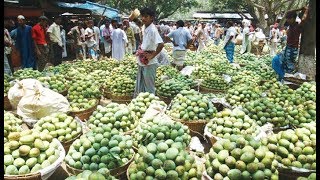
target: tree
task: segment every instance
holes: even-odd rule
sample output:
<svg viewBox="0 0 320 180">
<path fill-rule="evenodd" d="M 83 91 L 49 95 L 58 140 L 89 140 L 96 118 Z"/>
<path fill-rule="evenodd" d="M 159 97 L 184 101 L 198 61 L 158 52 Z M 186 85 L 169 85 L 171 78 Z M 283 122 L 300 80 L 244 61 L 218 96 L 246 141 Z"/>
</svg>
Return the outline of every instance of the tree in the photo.
<svg viewBox="0 0 320 180">
<path fill-rule="evenodd" d="M 298 72 L 308 75 L 311 79 L 315 80 L 316 70 L 315 50 L 316 44 L 316 0 L 310 0 L 308 8 L 309 8 L 308 15 L 308 16 L 305 23 L 303 27 L 303 31 L 301 37 L 300 49 L 298 61 Z"/>
<path fill-rule="evenodd" d="M 187 11 L 191 8 L 197 6 L 198 4 L 196 0 L 142 0 L 120 0 L 122 1 L 114 0 L 109 0 L 111 1 L 103 0 L 99 0 L 101 1 L 97 1 L 101 4 L 105 4 L 113 8 L 115 8 L 127 14 L 131 14 L 129 13 L 136 8 L 140 9 L 143 7 L 147 6 L 151 8 L 156 11 L 156 15 L 155 20 L 160 20 L 168 17 L 178 11 L 182 12 L 186 12 Z"/>
<path fill-rule="evenodd" d="M 298 1 L 292 0 L 276 0 L 278 1 L 272 0 L 240 0 L 236 1 L 232 0 L 210 0 L 213 8 L 213 10 L 219 11 L 230 10 L 237 12 L 241 14 L 243 10 L 244 11 L 249 12 L 253 17 L 256 21 L 256 25 L 262 29 L 268 34 L 270 25 L 274 24 L 277 20 L 278 15 L 284 15 L 288 10 L 298 8 L 306 5 L 308 0 L 302 0 Z M 265 15 L 269 16 L 266 20 Z M 283 20 L 280 25 L 284 24 Z"/>
</svg>

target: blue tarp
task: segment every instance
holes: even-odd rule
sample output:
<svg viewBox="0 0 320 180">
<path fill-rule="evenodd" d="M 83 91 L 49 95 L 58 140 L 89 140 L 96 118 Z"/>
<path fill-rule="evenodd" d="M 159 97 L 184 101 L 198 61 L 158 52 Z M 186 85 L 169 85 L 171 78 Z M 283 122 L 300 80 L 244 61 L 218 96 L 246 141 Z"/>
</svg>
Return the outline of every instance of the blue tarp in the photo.
<svg viewBox="0 0 320 180">
<path fill-rule="evenodd" d="M 119 14 L 119 10 L 103 5 L 87 1 L 85 2 L 87 3 L 73 3 L 57 2 L 57 4 L 59 7 L 70 8 L 75 8 L 86 9 L 92 11 L 93 14 L 106 16 L 107 17 L 111 19 L 113 19 L 118 18 Z"/>
</svg>

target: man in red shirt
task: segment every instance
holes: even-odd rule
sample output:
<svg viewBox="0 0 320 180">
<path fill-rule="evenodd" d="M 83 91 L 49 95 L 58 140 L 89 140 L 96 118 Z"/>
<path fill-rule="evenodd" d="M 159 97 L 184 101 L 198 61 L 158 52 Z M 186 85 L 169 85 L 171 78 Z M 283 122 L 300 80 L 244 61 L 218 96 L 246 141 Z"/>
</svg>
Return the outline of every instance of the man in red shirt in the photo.
<svg viewBox="0 0 320 180">
<path fill-rule="evenodd" d="M 37 68 L 39 71 L 43 71 L 48 61 L 49 53 L 49 49 L 46 36 L 47 25 L 48 23 L 48 18 L 44 16 L 42 16 L 38 19 L 41 21 L 34 26 L 33 25 L 32 32 L 32 37 L 34 41 L 36 56 L 37 54 Z"/>
<path fill-rule="evenodd" d="M 299 9 L 288 11 L 285 17 L 286 17 L 286 22 L 289 26 L 288 30 L 287 31 L 287 43 L 284 52 L 283 67 L 285 71 L 286 72 L 290 73 L 294 73 L 295 69 L 295 65 L 296 59 L 298 55 L 298 51 L 300 35 L 302 31 L 302 27 L 306 21 L 305 21 L 307 17 L 308 11 L 308 7 L 304 7 Z M 301 23 L 296 22 L 297 12 L 298 11 L 302 10 L 303 17 L 301 19 Z"/>
</svg>

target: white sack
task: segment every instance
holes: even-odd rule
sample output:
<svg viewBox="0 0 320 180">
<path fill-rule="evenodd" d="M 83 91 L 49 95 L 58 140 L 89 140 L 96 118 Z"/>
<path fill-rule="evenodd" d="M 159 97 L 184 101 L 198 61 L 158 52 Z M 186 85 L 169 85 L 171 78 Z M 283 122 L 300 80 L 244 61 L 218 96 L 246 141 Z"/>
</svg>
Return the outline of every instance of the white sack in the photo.
<svg viewBox="0 0 320 180">
<path fill-rule="evenodd" d="M 18 105 L 17 110 L 17 114 L 24 118 L 25 119 L 30 119 L 37 120 L 43 117 L 51 115 L 53 113 L 60 112 L 67 113 L 69 109 L 69 103 L 67 99 L 62 95 L 47 88 L 42 88 L 40 89 L 35 89 L 33 93 L 23 96 Z"/>
<path fill-rule="evenodd" d="M 30 94 L 34 92 L 34 89 L 39 89 L 43 88 L 41 82 L 35 79 L 24 79 L 20 81 L 18 81 L 16 82 L 13 87 L 10 88 L 8 92 L 8 98 L 13 109 L 17 109 L 19 102 L 24 95 L 26 95 Z"/>
</svg>

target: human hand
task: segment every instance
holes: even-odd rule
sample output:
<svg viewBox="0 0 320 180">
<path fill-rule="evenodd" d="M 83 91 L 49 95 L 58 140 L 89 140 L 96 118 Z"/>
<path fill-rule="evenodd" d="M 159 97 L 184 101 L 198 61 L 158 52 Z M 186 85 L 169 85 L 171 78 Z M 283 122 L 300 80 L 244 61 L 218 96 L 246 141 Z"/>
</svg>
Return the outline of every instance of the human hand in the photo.
<svg viewBox="0 0 320 180">
<path fill-rule="evenodd" d="M 148 61 L 149 61 L 155 57 L 153 54 L 154 53 L 145 52 L 144 55 Z"/>
</svg>

